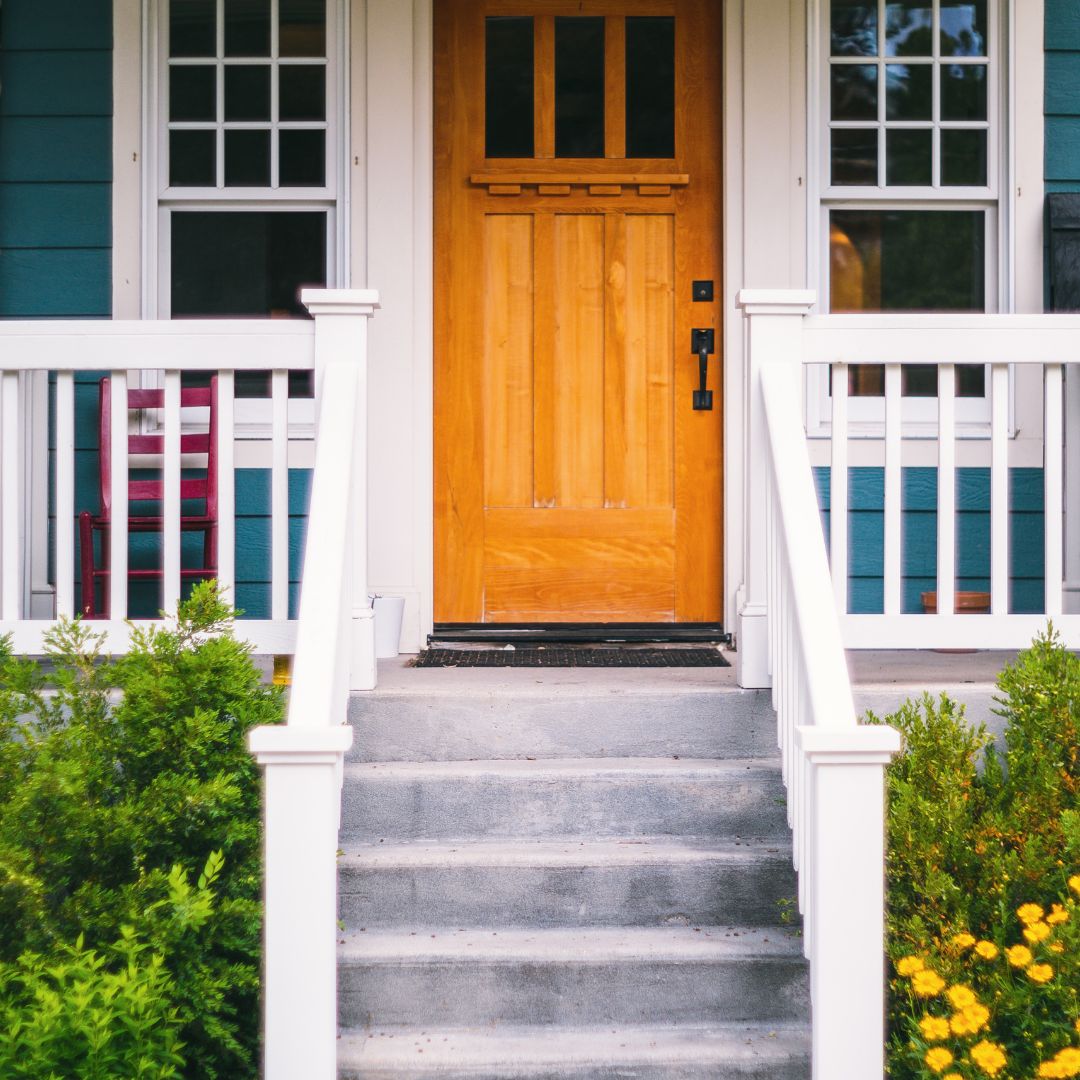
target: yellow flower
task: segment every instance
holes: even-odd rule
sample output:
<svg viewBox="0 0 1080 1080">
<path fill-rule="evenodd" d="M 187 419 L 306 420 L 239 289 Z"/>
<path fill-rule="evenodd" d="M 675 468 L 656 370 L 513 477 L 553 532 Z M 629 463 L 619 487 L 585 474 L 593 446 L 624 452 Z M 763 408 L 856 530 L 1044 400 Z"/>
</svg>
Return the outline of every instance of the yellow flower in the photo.
<svg viewBox="0 0 1080 1080">
<path fill-rule="evenodd" d="M 974 950 L 977 955 L 986 960 L 993 960 L 998 954 L 998 947 L 993 943 L 986 940 L 981 940 L 975 945 Z"/>
<path fill-rule="evenodd" d="M 979 1003 L 975 1003 L 966 1007 L 952 1019 L 956 1021 L 957 1016 L 963 1018 L 966 1029 L 962 1034 L 975 1034 L 987 1025 L 990 1017 L 989 1009 Z"/>
<path fill-rule="evenodd" d="M 1044 912 L 1042 907 L 1033 903 L 1026 903 L 1017 908 L 1017 915 L 1021 922 L 1028 926 L 1039 921 L 1043 918 Z"/>
<path fill-rule="evenodd" d="M 1065 946 L 1060 942 L 1052 942 L 1047 946 L 1050 951 L 1059 954 L 1064 953 Z"/>
<path fill-rule="evenodd" d="M 924 970 L 925 965 L 922 959 L 917 956 L 912 955 L 901 958 L 896 964 L 896 969 L 900 976 L 907 977 L 913 975 L 917 972 Z"/>
<path fill-rule="evenodd" d="M 1052 907 L 1051 913 L 1046 918 L 1046 922 L 1051 925 L 1067 922 L 1069 918 L 1068 912 L 1059 904 L 1055 903 Z"/>
<path fill-rule="evenodd" d="M 1037 921 L 1023 929 L 1023 935 L 1028 942 L 1032 944 L 1037 944 L 1049 937 L 1052 931 L 1050 926 L 1045 922 Z"/>
<path fill-rule="evenodd" d="M 945 987 L 945 981 L 932 970 L 925 969 L 916 972 L 912 977 L 912 989 L 919 997 L 934 997 Z"/>
<path fill-rule="evenodd" d="M 990 1076 L 994 1076 L 1004 1068 L 1007 1060 L 1003 1048 L 999 1045 L 987 1040 L 982 1040 L 970 1049 L 970 1059 L 984 1072 Z"/>
<path fill-rule="evenodd" d="M 948 989 L 947 996 L 952 1005 L 956 1008 L 961 1010 L 976 1003 L 977 997 L 971 988 L 965 985 L 954 985 Z"/>
<path fill-rule="evenodd" d="M 943 1040 L 949 1037 L 950 1027 L 949 1021 L 942 1017 L 928 1016 L 923 1017 L 919 1024 L 925 1039 L 930 1042 Z"/>
<path fill-rule="evenodd" d="M 969 933 L 965 932 L 954 936 L 952 940 L 953 945 L 960 949 L 967 949 L 973 946 L 977 939 Z"/>
<path fill-rule="evenodd" d="M 1042 1078 L 1073 1078 L 1080 1072 L 1080 1049 L 1068 1047 L 1058 1052 L 1055 1057 L 1041 1064 L 1036 1076 Z"/>
<path fill-rule="evenodd" d="M 1007 958 L 1010 964 L 1015 967 L 1027 967 L 1032 961 L 1033 955 L 1027 947 L 1023 945 L 1016 945 L 1005 950 Z"/>
<path fill-rule="evenodd" d="M 1074 1022 L 1074 1027 L 1078 1034 L 1080 1034 L 1080 1018 L 1077 1018 Z"/>
<path fill-rule="evenodd" d="M 942 1080 L 963 1080 L 959 1073 L 950 1073 L 943 1077 L 942 1076 Z"/>
<path fill-rule="evenodd" d="M 1069 887 L 1080 896 L 1080 874 L 1069 877 L 1068 883 Z"/>
<path fill-rule="evenodd" d="M 1038 983 L 1045 983 L 1051 979 L 1054 973 L 1051 965 L 1047 964 L 1035 964 L 1027 969 L 1027 975 L 1034 981 Z"/>
<path fill-rule="evenodd" d="M 926 1064 L 934 1073 L 940 1073 L 954 1061 L 952 1053 L 943 1047 L 935 1047 L 928 1050 L 924 1058 Z"/>
</svg>

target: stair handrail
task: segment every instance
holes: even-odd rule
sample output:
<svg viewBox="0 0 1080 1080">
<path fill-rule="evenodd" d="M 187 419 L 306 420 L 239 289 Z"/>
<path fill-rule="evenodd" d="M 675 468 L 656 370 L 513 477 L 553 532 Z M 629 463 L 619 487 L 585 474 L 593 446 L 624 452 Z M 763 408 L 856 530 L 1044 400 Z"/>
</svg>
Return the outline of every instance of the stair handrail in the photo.
<svg viewBox="0 0 1080 1080">
<path fill-rule="evenodd" d="M 819 1080 L 849 1077 L 878 1080 L 884 1076 L 884 856 L 884 768 L 900 747 L 900 735 L 890 727 L 859 725 L 855 711 L 803 427 L 801 325 L 813 301 L 812 293 L 742 293 L 739 301 L 749 320 L 747 511 L 745 525 L 749 542 L 761 544 L 740 622 L 758 656 L 742 668 L 743 685 L 771 685 L 799 886 L 798 901 L 803 917 L 804 951 L 810 965 L 813 1078 Z"/>
<path fill-rule="evenodd" d="M 353 741 L 347 717 L 349 690 L 375 688 L 373 615 L 367 600 L 367 325 L 378 306 L 378 293 L 366 290 L 303 290 L 302 299 L 315 319 L 316 446 L 292 681 L 286 724 L 253 729 L 248 746 L 265 770 L 264 1003 L 264 1077 L 268 1080 L 334 1080 L 337 1074 L 336 863 L 344 756 Z"/>
</svg>

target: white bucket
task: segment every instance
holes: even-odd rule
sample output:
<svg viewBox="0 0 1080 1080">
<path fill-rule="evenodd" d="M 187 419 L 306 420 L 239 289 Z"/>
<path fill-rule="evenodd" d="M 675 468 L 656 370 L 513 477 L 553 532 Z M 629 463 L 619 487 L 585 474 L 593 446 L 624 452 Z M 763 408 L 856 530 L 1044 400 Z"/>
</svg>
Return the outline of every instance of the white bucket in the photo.
<svg viewBox="0 0 1080 1080">
<path fill-rule="evenodd" d="M 404 597 L 378 596 L 373 599 L 374 619 L 375 656 L 380 659 L 396 657 L 399 652 L 399 646 L 405 601 Z"/>
</svg>

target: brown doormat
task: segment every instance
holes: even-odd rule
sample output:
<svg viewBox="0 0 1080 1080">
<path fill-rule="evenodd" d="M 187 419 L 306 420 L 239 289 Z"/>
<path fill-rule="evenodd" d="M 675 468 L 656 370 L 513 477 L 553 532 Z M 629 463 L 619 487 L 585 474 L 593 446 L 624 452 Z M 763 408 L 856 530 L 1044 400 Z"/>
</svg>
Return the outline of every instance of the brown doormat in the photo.
<svg viewBox="0 0 1080 1080">
<path fill-rule="evenodd" d="M 468 649 L 430 648 L 420 653 L 410 666 L 420 668 L 453 667 L 494 667 L 563 668 L 567 667 L 636 668 L 729 667 L 729 663 L 716 647 L 643 648 L 539 646 L 518 646 L 510 648 Z"/>
</svg>

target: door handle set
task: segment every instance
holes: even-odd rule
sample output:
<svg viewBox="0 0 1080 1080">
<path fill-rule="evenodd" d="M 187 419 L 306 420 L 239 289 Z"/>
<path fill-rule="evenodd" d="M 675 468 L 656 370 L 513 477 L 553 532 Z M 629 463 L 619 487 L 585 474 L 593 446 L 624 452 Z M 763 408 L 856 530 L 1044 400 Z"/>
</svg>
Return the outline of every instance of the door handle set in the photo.
<svg viewBox="0 0 1080 1080">
<path fill-rule="evenodd" d="M 706 389 L 707 382 L 708 356 L 715 354 L 715 330 L 711 328 L 694 328 L 691 332 L 691 352 L 698 357 L 699 367 L 699 389 L 693 391 L 693 409 L 699 411 L 709 411 L 713 409 L 713 391 Z"/>
</svg>

